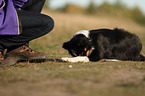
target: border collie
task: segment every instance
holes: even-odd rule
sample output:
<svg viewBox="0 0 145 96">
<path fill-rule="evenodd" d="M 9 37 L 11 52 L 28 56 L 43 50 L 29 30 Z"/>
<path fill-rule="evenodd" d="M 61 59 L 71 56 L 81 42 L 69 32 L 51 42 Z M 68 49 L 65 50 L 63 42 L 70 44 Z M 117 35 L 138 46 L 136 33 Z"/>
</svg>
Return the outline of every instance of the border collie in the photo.
<svg viewBox="0 0 145 96">
<path fill-rule="evenodd" d="M 98 61 L 102 59 L 116 59 L 124 61 L 145 61 L 145 57 L 142 55 L 140 53 L 142 49 L 142 44 L 139 38 L 134 34 L 128 32 L 122 29 L 121 29 L 116 28 L 112 30 L 110 29 L 104 29 L 88 30 L 84 30 L 80 31 L 73 35 L 73 36 L 69 41 L 65 42 L 64 41 L 63 48 L 66 49 L 73 57 L 82 56 L 86 56 L 88 57 L 90 61 Z"/>
</svg>

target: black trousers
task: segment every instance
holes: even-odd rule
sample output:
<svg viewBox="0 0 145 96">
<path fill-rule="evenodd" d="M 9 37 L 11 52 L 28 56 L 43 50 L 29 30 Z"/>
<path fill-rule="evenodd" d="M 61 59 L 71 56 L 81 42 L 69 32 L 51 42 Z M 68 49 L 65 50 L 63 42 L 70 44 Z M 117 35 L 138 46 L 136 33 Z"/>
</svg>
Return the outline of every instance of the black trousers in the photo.
<svg viewBox="0 0 145 96">
<path fill-rule="evenodd" d="M 0 51 L 3 51 L 4 49 L 8 49 L 8 51 L 12 50 L 26 44 L 30 41 L 37 38 L 42 36 L 50 32 L 53 28 L 54 27 L 54 23 L 53 19 L 49 16 L 42 14 L 40 14 L 41 11 L 44 4 L 45 0 L 30 0 L 23 6 L 22 10 L 18 10 L 17 12 L 22 25 L 22 33 L 19 35 L 1 35 L 0 38 Z"/>
</svg>

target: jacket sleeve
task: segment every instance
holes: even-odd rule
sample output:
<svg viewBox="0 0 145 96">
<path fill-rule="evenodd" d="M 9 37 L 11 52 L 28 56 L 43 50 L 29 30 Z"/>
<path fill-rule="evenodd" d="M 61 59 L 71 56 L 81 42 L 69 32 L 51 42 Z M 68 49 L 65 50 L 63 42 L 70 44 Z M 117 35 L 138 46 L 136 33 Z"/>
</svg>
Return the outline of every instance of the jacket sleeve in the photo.
<svg viewBox="0 0 145 96">
<path fill-rule="evenodd" d="M 21 8 L 24 4 L 24 3 L 28 1 L 29 0 L 12 0 L 15 7 L 17 9 Z"/>
<path fill-rule="evenodd" d="M 0 0 L 0 35 L 19 35 L 22 31 L 21 32 L 21 27 L 17 13 L 12 0 Z"/>
</svg>

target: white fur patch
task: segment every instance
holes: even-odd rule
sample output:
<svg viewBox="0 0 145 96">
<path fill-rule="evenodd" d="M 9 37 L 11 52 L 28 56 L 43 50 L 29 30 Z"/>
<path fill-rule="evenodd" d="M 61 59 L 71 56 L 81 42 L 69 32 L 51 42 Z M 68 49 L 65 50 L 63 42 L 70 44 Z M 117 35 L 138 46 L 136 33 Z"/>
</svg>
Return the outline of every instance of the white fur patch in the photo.
<svg viewBox="0 0 145 96">
<path fill-rule="evenodd" d="M 79 34 L 82 34 L 88 38 L 89 38 L 89 30 L 83 30 L 76 32 L 72 37 L 71 39 L 75 36 Z"/>
</svg>

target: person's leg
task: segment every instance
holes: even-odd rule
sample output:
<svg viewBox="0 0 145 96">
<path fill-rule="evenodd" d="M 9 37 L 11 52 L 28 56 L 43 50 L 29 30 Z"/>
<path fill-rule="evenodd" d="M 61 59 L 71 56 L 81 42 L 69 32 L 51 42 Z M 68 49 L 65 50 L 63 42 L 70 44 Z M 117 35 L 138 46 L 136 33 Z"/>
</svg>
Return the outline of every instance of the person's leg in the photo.
<svg viewBox="0 0 145 96">
<path fill-rule="evenodd" d="M 40 13 L 43 7 L 46 0 L 30 0 L 24 4 L 22 8 L 22 10 L 29 11 L 37 12 Z M 29 42 L 28 42 L 24 45 L 29 46 Z"/>
<path fill-rule="evenodd" d="M 0 45 L 4 45 L 2 46 L 6 49 L 15 48 L 23 45 L 27 43 L 27 42 L 39 37 L 44 35 L 51 31 L 52 30 L 54 26 L 54 22 L 52 18 L 48 16 L 41 14 L 33 12 L 23 11 L 18 11 L 20 22 L 21 20 L 22 26 L 22 33 L 20 35 L 10 36 L 0 36 Z"/>
<path fill-rule="evenodd" d="M 32 56 L 29 52 L 28 54 L 27 56 L 24 56 L 25 54 L 26 53 L 22 54 L 20 53 L 22 52 L 17 53 L 12 50 L 14 50 L 18 51 L 20 47 L 24 45 L 28 42 L 34 39 L 42 36 L 46 34 L 52 30 L 54 26 L 54 22 L 52 18 L 48 16 L 44 15 L 34 12 L 25 11 L 19 10 L 21 11 L 18 11 L 19 18 L 22 23 L 22 33 L 20 35 L 6 36 L 0 36 L 0 46 L 1 50 L 6 49 L 8 49 L 8 55 L 15 59 L 14 63 L 15 61 L 15 64 L 17 60 L 23 59 L 23 57 L 26 57 L 25 59 L 30 59 L 28 58 L 35 55 L 33 54 Z M 8 65 L 12 65 L 11 63 Z M 15 49 L 19 48 L 18 49 L 18 50 Z M 29 55 L 29 57 L 27 57 L 28 56 Z M 13 54 L 14 53 L 16 54 Z M 21 58 L 18 58 L 19 57 Z"/>
<path fill-rule="evenodd" d="M 30 1 L 26 2 L 22 8 L 22 10 L 32 11 L 35 12 L 39 12 L 40 13 L 43 7 L 46 0 L 28 0 Z"/>
</svg>

